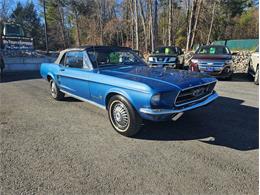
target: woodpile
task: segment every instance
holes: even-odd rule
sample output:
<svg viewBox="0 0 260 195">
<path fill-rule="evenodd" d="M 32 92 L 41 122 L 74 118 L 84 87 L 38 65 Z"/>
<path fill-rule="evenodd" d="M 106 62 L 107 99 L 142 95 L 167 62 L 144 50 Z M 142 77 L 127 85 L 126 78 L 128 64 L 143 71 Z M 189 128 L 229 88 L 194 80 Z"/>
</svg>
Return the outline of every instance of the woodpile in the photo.
<svg viewBox="0 0 260 195">
<path fill-rule="evenodd" d="M 249 60 L 250 60 L 251 52 L 249 51 L 240 51 L 235 55 L 233 55 L 232 60 L 233 60 L 233 64 L 234 72 L 237 73 L 246 73 L 248 68 Z"/>
<path fill-rule="evenodd" d="M 239 51 L 235 53 L 232 58 L 233 62 L 234 73 L 246 73 L 248 68 L 249 60 L 250 60 L 251 52 L 249 51 Z M 189 64 L 188 63 L 194 54 L 194 52 L 187 52 L 184 57 L 185 60 L 185 64 Z"/>
</svg>

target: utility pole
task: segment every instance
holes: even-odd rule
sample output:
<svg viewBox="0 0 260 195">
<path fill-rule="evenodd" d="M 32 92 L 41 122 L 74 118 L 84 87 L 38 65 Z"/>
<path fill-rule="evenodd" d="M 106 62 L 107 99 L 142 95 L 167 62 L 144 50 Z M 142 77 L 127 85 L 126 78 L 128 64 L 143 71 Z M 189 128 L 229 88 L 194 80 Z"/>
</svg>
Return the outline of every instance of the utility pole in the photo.
<svg viewBox="0 0 260 195">
<path fill-rule="evenodd" d="M 43 0 L 44 15 L 44 21 L 45 19 L 44 26 L 45 36 L 45 40 L 46 52 L 49 53 L 48 42 L 47 27 L 46 11 L 46 9 L 45 0 Z"/>
</svg>

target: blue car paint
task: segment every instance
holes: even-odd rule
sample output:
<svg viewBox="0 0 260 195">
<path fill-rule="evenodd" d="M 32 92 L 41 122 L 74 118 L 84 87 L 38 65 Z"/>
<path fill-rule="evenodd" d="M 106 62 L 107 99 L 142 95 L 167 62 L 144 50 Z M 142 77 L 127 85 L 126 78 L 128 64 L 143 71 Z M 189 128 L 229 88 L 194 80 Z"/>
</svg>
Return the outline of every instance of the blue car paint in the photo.
<svg viewBox="0 0 260 195">
<path fill-rule="evenodd" d="M 140 112 L 141 109 L 151 109 L 151 97 L 157 93 L 167 94 L 167 98 L 164 99 L 164 105 L 162 105 L 162 109 L 173 109 L 172 106 L 173 101 L 179 92 L 183 89 L 194 86 L 201 85 L 212 82 L 216 82 L 216 79 L 201 73 L 191 72 L 181 70 L 177 70 L 160 68 L 151 68 L 144 65 L 122 66 L 115 66 L 107 68 L 102 68 L 90 70 L 64 67 L 53 63 L 45 63 L 41 65 L 40 72 L 43 78 L 51 77 L 56 83 L 61 90 L 71 95 L 82 98 L 84 100 L 88 100 L 98 105 L 103 108 L 106 108 L 108 102 L 107 97 L 111 94 L 119 94 L 125 97 L 132 105 L 142 118 L 152 120 L 164 120 L 169 118 L 172 114 L 161 115 L 157 118 L 146 113 Z"/>
</svg>

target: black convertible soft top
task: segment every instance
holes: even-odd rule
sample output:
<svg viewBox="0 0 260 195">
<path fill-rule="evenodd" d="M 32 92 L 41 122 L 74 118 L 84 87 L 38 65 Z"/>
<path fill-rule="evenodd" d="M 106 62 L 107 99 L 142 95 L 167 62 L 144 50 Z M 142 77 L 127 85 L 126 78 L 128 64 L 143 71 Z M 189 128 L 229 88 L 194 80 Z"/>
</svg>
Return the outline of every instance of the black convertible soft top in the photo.
<svg viewBox="0 0 260 195">
<path fill-rule="evenodd" d="M 87 51 L 94 51 L 96 50 L 101 51 L 101 50 L 105 51 L 109 50 L 116 51 L 124 50 L 124 51 L 128 50 L 126 51 L 134 51 L 131 48 L 127 47 L 111 46 L 102 46 L 92 45 L 88 45 L 86 46 L 82 46 L 74 48 L 69 48 L 62 51 L 60 53 L 58 57 L 54 63 L 59 64 L 63 57 L 63 56 L 66 52 L 73 51 L 80 51 L 78 50 L 82 51 L 86 50 Z"/>
</svg>

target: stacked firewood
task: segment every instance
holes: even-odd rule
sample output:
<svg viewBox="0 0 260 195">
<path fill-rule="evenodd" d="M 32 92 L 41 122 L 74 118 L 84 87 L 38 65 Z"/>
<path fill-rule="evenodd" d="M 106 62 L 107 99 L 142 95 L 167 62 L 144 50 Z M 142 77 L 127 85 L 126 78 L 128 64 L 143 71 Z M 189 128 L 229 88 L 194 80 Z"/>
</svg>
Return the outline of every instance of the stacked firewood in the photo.
<svg viewBox="0 0 260 195">
<path fill-rule="evenodd" d="M 246 73 L 248 68 L 248 65 L 250 60 L 251 52 L 249 51 L 238 51 L 237 53 L 236 51 L 232 58 L 233 62 L 233 66 L 235 74 L 236 73 Z M 185 64 L 188 64 L 190 59 L 191 59 L 194 54 L 194 52 L 186 52 L 185 55 L 184 60 L 185 58 Z"/>
<path fill-rule="evenodd" d="M 235 54 L 237 55 L 233 55 L 232 60 L 233 58 L 233 64 L 234 72 L 237 73 L 246 73 L 248 69 L 249 61 L 250 61 L 251 53 L 250 51 L 240 51 Z"/>
</svg>

